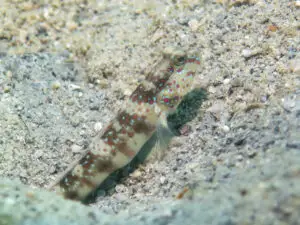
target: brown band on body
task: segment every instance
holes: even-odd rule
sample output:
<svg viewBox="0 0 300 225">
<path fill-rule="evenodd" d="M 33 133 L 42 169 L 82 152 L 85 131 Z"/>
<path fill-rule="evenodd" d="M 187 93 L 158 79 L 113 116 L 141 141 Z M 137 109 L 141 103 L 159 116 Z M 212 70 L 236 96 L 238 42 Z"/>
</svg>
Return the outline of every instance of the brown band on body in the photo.
<svg viewBox="0 0 300 225">
<path fill-rule="evenodd" d="M 79 162 L 80 165 L 85 169 L 89 169 L 90 167 L 94 162 L 97 156 L 90 152 L 88 152 Z"/>
<path fill-rule="evenodd" d="M 75 200 L 79 199 L 78 192 L 76 191 L 66 191 L 64 194 L 65 198 L 73 200 Z"/>
<path fill-rule="evenodd" d="M 127 128 L 128 131 L 132 130 L 133 131 L 137 133 L 145 133 L 146 135 L 152 132 L 155 128 L 146 122 L 146 117 L 144 116 L 139 116 L 136 114 L 130 114 L 125 111 L 122 111 L 117 117 L 117 119 L 120 124 L 123 128 Z"/>
<path fill-rule="evenodd" d="M 120 152 L 129 158 L 133 158 L 136 154 L 136 151 L 132 150 L 126 143 L 127 142 L 122 142 L 124 143 L 121 143 L 117 145 L 116 146 L 118 151 Z"/>
<path fill-rule="evenodd" d="M 72 174 L 72 171 L 69 171 L 60 181 L 59 183 L 60 187 L 61 187 L 66 190 L 73 186 L 73 185 L 77 180 L 78 182 L 80 178 L 77 176 Z"/>
<path fill-rule="evenodd" d="M 115 166 L 110 159 L 98 159 L 95 163 L 95 167 L 99 173 L 100 172 L 110 173 L 114 171 L 115 171 L 116 167 Z"/>
<path fill-rule="evenodd" d="M 143 133 L 147 135 L 148 134 L 154 131 L 155 127 L 145 121 L 145 119 L 141 118 L 140 120 L 139 118 L 135 120 L 135 122 L 132 127 L 135 132 L 138 133 Z"/>
<path fill-rule="evenodd" d="M 95 184 L 86 178 L 84 177 L 83 176 L 80 180 L 82 185 L 83 184 L 84 184 L 89 187 L 92 187 L 93 189 L 97 187 L 97 184 Z"/>
<path fill-rule="evenodd" d="M 143 85 L 145 84 L 140 84 L 137 88 L 132 94 L 130 97 L 131 101 L 133 102 L 137 102 L 138 104 L 145 103 L 153 104 L 154 103 L 154 99 L 153 98 L 157 93 L 156 87 L 154 85 L 154 88 L 147 88 Z"/>
<path fill-rule="evenodd" d="M 63 194 L 66 198 L 71 199 L 78 199 L 78 194 L 76 190 L 72 190 L 76 182 L 80 182 L 80 180 L 82 179 L 75 175 L 72 175 L 72 171 L 70 171 L 60 180 L 59 185 L 64 191 Z"/>
</svg>

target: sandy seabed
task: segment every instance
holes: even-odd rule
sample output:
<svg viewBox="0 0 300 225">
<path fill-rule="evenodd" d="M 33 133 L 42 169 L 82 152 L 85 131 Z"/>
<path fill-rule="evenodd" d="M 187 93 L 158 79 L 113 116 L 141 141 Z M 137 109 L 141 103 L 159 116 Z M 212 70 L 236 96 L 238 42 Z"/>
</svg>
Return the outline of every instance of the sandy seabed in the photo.
<svg viewBox="0 0 300 225">
<path fill-rule="evenodd" d="M 23 224 L 149 224 L 265 224 L 300 224 L 300 46 L 300 14 L 299 1 L 228 0 L 220 1 L 188 0 L 182 1 L 71 1 L 51 1 L 40 4 L 35 1 L 2 1 L 0 11 L 0 113 L 0 225 Z M 202 64 L 198 71 L 195 83 L 207 91 L 207 98 L 192 121 L 188 122 L 190 130 L 187 134 L 173 138 L 162 160 L 146 162 L 128 177 L 117 183 L 113 193 L 97 198 L 96 202 L 87 206 L 60 198 L 46 189 L 67 167 L 83 153 L 96 133 L 110 121 L 121 107 L 127 97 L 145 77 L 147 70 L 161 55 L 162 50 L 170 46 L 177 47 L 201 55 Z"/>
</svg>

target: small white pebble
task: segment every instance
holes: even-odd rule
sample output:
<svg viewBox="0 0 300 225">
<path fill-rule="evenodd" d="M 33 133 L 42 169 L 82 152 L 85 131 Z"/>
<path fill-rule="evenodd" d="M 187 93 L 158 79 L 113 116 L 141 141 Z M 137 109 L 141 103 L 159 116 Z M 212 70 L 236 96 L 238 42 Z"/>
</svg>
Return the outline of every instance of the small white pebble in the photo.
<svg viewBox="0 0 300 225">
<path fill-rule="evenodd" d="M 242 51 L 242 56 L 246 58 L 248 58 L 252 56 L 252 54 L 253 54 L 251 49 L 245 49 L 243 50 Z"/>
<path fill-rule="evenodd" d="M 296 105 L 296 95 L 292 95 L 281 99 L 283 108 L 288 111 L 289 111 L 289 112 L 293 110 L 293 109 Z"/>
<path fill-rule="evenodd" d="M 96 122 L 94 125 L 94 130 L 97 132 L 101 131 L 101 130 L 103 126 L 101 122 Z"/>
<path fill-rule="evenodd" d="M 247 48 L 248 49 L 243 49 L 242 52 L 242 56 L 245 58 L 249 58 L 258 54 L 262 52 L 261 51 L 260 49 L 255 49 L 255 50 Z"/>
<path fill-rule="evenodd" d="M 230 83 L 231 79 L 227 78 L 223 80 L 223 84 L 226 85 Z"/>
<path fill-rule="evenodd" d="M 72 152 L 75 153 L 80 153 L 82 148 L 82 147 L 76 144 L 73 144 L 71 147 Z"/>
<path fill-rule="evenodd" d="M 59 89 L 61 86 L 60 82 L 56 81 L 55 80 L 52 84 L 52 89 L 55 90 Z"/>
<path fill-rule="evenodd" d="M 134 172 L 130 174 L 130 176 L 136 178 L 141 176 L 142 174 L 139 170 L 135 170 Z"/>
<path fill-rule="evenodd" d="M 130 96 L 132 92 L 130 89 L 125 89 L 124 92 L 125 97 L 126 96 Z"/>
<path fill-rule="evenodd" d="M 188 24 L 189 26 L 193 32 L 197 31 L 197 30 L 199 26 L 199 22 L 195 19 L 193 19 L 189 21 Z"/>
<path fill-rule="evenodd" d="M 74 91 L 77 90 L 81 90 L 81 87 L 77 85 L 73 84 L 69 84 L 69 88 Z"/>
<path fill-rule="evenodd" d="M 243 156 L 242 155 L 238 155 L 237 157 L 236 155 L 236 159 L 239 161 L 242 161 L 243 160 Z"/>
<path fill-rule="evenodd" d="M 50 165 L 49 172 L 51 174 L 53 174 L 56 170 L 56 168 L 53 164 L 51 167 Z"/>
<path fill-rule="evenodd" d="M 186 168 L 190 170 L 193 170 L 197 168 L 198 166 L 199 168 L 199 163 L 190 163 L 186 165 Z"/>
<path fill-rule="evenodd" d="M 160 178 L 160 184 L 164 184 L 166 180 L 166 177 L 162 176 Z"/>
<path fill-rule="evenodd" d="M 119 185 L 116 185 L 115 189 L 117 193 L 127 192 L 125 191 L 127 191 L 127 187 L 126 186 L 122 184 L 117 184 Z"/>
<path fill-rule="evenodd" d="M 216 93 L 216 88 L 212 86 L 211 85 L 208 89 L 208 92 L 213 94 Z"/>
<path fill-rule="evenodd" d="M 222 128 L 222 130 L 226 133 L 228 133 L 230 130 L 230 128 L 226 125 L 225 124 Z"/>
</svg>

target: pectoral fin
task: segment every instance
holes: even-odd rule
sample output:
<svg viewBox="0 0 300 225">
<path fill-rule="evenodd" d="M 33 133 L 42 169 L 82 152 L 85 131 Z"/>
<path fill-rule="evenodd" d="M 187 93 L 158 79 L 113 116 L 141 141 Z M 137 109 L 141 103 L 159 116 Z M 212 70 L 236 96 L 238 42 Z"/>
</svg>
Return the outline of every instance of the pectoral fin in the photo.
<svg viewBox="0 0 300 225">
<path fill-rule="evenodd" d="M 169 144 L 171 140 L 175 135 L 171 130 L 168 125 L 167 121 L 167 117 L 165 113 L 163 113 L 160 117 L 159 121 L 158 122 L 156 132 L 154 133 L 155 143 L 153 148 L 147 159 L 147 161 L 157 160 L 161 160 L 164 156 Z"/>
</svg>

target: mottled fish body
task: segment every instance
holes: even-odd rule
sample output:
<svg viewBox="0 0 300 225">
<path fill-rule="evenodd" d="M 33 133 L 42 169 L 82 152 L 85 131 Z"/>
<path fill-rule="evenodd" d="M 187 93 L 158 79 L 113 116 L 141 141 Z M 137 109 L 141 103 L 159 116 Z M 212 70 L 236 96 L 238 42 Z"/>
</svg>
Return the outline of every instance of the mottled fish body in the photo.
<svg viewBox="0 0 300 225">
<path fill-rule="evenodd" d="M 111 121 L 104 131 L 95 138 L 89 147 L 89 151 L 85 154 L 75 166 L 70 169 L 54 187 L 55 191 L 66 198 L 83 201 L 102 184 L 105 179 L 111 174 L 129 164 L 141 149 L 144 144 L 150 139 L 157 128 L 159 121 L 169 113 L 174 111 L 181 101 L 184 96 L 190 91 L 197 66 L 200 62 L 197 57 L 188 57 L 184 52 L 178 51 L 174 51 L 171 56 L 165 56 L 154 68 L 146 80 L 139 85 L 126 102 L 125 108 Z"/>
</svg>

